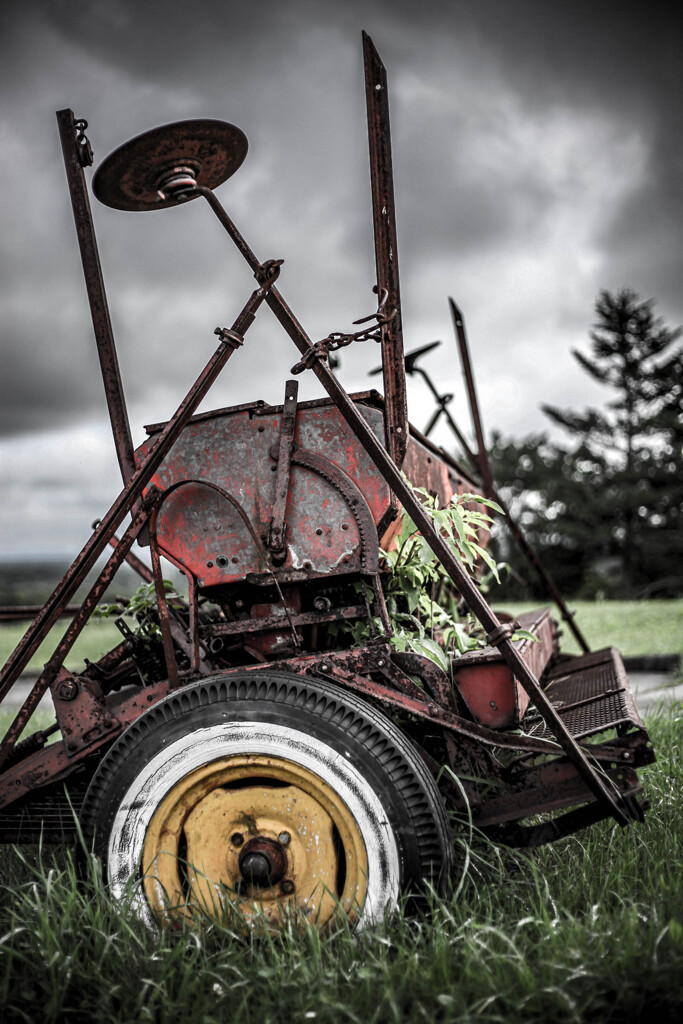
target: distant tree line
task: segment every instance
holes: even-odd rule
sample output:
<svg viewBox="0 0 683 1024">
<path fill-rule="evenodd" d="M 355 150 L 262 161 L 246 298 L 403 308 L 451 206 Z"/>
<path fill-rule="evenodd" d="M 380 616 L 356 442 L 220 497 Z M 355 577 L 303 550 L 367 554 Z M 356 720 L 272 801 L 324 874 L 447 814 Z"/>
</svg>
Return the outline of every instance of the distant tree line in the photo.
<svg viewBox="0 0 683 1024">
<path fill-rule="evenodd" d="M 542 433 L 517 442 L 494 434 L 491 455 L 494 478 L 514 515 L 562 590 L 568 595 L 620 597 L 671 596 L 683 593 L 683 349 L 676 345 L 682 330 L 669 328 L 653 313 L 654 300 L 642 301 L 634 291 L 627 288 L 615 293 L 601 292 L 597 300 L 589 355 L 573 352 L 582 369 L 610 392 L 603 409 L 565 410 L 543 405 L 543 412 L 570 437 L 566 444 L 558 443 Z M 544 596 L 540 585 L 504 527 L 498 526 L 492 542 L 496 556 L 509 564 L 511 570 L 505 586 L 508 597 Z"/>
</svg>

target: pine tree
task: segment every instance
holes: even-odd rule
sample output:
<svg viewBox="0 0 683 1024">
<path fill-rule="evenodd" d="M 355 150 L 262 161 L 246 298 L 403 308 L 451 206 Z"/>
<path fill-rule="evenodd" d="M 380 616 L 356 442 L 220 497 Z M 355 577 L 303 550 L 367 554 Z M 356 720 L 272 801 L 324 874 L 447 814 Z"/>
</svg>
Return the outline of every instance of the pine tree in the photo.
<svg viewBox="0 0 683 1024">
<path fill-rule="evenodd" d="M 500 468 L 523 505 L 528 527 L 558 575 L 574 587 L 577 573 L 609 576 L 607 566 L 612 562 L 611 581 L 606 577 L 605 588 L 615 596 L 652 592 L 682 592 L 683 584 L 683 350 L 675 344 L 682 332 L 668 328 L 653 312 L 654 300 L 642 301 L 633 290 L 624 289 L 613 294 L 602 290 L 596 303 L 590 354 L 573 353 L 583 370 L 612 393 L 603 409 L 588 408 L 581 412 L 543 406 L 544 412 L 574 439 L 573 446 L 552 446 L 544 439 L 546 457 L 534 456 L 527 470 L 521 452 L 518 467 L 511 472 L 514 446 L 496 445 Z M 523 495 L 526 486 L 537 487 L 535 495 Z M 562 565 L 568 558 L 574 570 L 573 574 Z M 555 545 L 547 544 L 552 532 Z M 537 452 L 544 451 L 536 438 Z"/>
</svg>

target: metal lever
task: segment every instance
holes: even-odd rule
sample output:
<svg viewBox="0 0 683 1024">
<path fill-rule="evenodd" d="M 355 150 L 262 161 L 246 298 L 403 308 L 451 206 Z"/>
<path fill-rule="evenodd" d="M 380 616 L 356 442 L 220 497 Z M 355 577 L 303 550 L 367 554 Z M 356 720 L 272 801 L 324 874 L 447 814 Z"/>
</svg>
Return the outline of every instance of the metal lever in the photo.
<svg viewBox="0 0 683 1024">
<path fill-rule="evenodd" d="M 270 522 L 267 545 L 273 556 L 273 562 L 283 564 L 285 556 L 285 533 L 286 527 L 285 518 L 291 468 L 291 458 L 293 450 L 297 411 L 298 382 L 294 380 L 287 380 L 277 452 L 270 452 L 277 460 L 277 469 L 272 517 Z"/>
</svg>

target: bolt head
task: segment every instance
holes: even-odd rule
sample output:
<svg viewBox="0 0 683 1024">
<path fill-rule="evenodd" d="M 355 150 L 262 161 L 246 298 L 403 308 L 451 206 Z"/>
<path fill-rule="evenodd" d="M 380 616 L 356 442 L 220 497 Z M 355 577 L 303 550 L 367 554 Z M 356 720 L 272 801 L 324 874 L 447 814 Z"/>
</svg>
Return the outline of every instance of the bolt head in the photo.
<svg viewBox="0 0 683 1024">
<path fill-rule="evenodd" d="M 74 681 L 70 680 L 60 684 L 58 688 L 58 696 L 61 700 L 70 701 L 74 699 L 79 691 L 77 685 Z"/>
<path fill-rule="evenodd" d="M 281 845 L 286 845 L 290 843 L 291 837 L 289 833 L 283 830 L 278 836 L 278 840 Z"/>
<path fill-rule="evenodd" d="M 281 892 L 286 895 L 290 895 L 294 893 L 295 889 L 295 886 L 293 882 L 289 880 L 286 880 L 281 883 Z"/>
<path fill-rule="evenodd" d="M 244 838 L 241 833 L 235 832 L 231 837 L 231 841 L 232 845 L 238 847 L 242 846 L 244 842 Z"/>
</svg>

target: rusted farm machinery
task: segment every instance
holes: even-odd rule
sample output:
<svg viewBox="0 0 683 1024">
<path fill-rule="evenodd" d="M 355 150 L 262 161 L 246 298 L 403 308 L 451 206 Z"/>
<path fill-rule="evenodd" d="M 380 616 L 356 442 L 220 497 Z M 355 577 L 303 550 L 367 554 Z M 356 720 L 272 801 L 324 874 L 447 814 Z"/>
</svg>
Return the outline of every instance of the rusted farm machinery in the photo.
<svg viewBox="0 0 683 1024">
<path fill-rule="evenodd" d="M 133 450 L 83 171 L 93 162 L 84 124 L 68 110 L 57 112 L 66 169 L 112 426 L 124 487 L 2 670 L 0 699 L 4 699 L 105 549 L 114 550 L 0 743 L 0 838 L 6 842 L 74 837 L 74 809 L 87 841 L 106 862 L 109 882 L 117 894 L 134 878 L 140 915 L 150 921 L 200 906 L 220 909 L 226 896 L 250 914 L 255 904 L 273 919 L 293 901 L 322 925 L 340 908 L 359 924 L 379 919 L 407 887 L 446 885 L 453 858 L 449 808 L 500 842 L 518 846 L 543 844 L 612 815 L 622 826 L 643 816 L 636 770 L 655 759 L 620 659 L 613 649 L 563 657 L 548 608 L 523 623 L 538 639 L 512 640 L 514 625 L 499 620 L 414 491 L 419 486 L 447 505 L 454 495 L 493 489 L 481 439 L 467 469 L 411 426 L 407 420 L 386 76 L 370 38 L 363 36 L 376 253 L 378 310 L 358 332 L 312 342 L 276 287 L 281 260 L 259 261 L 213 192 L 240 166 L 248 145 L 239 128 L 217 121 L 180 122 L 140 135 L 106 158 L 94 176 L 93 191 L 105 204 L 125 210 L 163 209 L 203 197 L 254 273 L 257 285 L 231 327 L 217 330 L 218 346 L 170 420 L 148 428 L 149 440 Z M 420 654 L 396 651 L 385 601 L 386 568 L 380 555 L 398 529 L 402 508 L 439 560 L 459 597 L 483 627 L 487 646 L 453 659 L 451 675 Z M 328 397 L 299 403 L 294 379 L 287 382 L 281 407 L 257 401 L 198 415 L 197 406 L 235 351 L 264 302 L 301 353 L 293 372 L 313 371 Z M 125 633 L 118 647 L 78 674 L 63 667 L 65 658 L 125 559 L 155 588 L 154 634 Z M 331 350 L 367 337 L 381 342 L 384 391 L 347 395 L 328 365 Z M 55 707 L 55 726 L 20 738 L 48 689 Z M 180 603 L 166 594 L 161 557 L 185 573 L 188 594 Z M 369 622 L 372 636 L 358 647 L 339 625 Z M 151 570 L 131 552 L 135 541 L 150 548 Z"/>
</svg>

